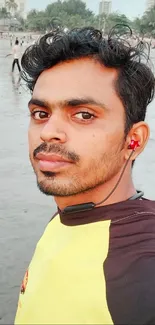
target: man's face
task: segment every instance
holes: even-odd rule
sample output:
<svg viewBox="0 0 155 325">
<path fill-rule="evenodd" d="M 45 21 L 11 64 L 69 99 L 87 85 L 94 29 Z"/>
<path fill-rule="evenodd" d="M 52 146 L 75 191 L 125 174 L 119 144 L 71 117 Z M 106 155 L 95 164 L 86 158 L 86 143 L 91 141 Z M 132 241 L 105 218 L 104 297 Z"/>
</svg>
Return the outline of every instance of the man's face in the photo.
<svg viewBox="0 0 155 325">
<path fill-rule="evenodd" d="M 117 73 L 115 69 L 107 68 L 90 59 L 81 59 L 63 63 L 43 72 L 38 79 L 34 89 L 32 99 L 29 104 L 31 115 L 31 119 L 29 129 L 29 139 L 30 157 L 32 165 L 36 174 L 39 187 L 41 191 L 49 195 L 58 196 L 72 196 L 89 190 L 97 187 L 113 178 L 120 170 L 124 162 L 123 154 L 125 115 L 123 106 L 114 89 L 114 83 L 117 77 Z"/>
</svg>

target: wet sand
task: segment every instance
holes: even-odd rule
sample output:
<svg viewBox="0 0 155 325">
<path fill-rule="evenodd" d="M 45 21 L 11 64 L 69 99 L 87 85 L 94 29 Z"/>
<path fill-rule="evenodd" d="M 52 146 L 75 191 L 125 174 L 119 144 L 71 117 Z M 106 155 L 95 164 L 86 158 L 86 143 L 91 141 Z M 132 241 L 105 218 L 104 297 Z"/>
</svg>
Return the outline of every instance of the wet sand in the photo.
<svg viewBox="0 0 155 325">
<path fill-rule="evenodd" d="M 55 205 L 53 199 L 45 196 L 38 191 L 36 184 L 36 180 L 29 162 L 28 156 L 27 133 L 27 129 L 29 120 L 27 107 L 27 103 L 30 97 L 23 84 L 17 89 L 13 83 L 12 78 L 10 74 L 12 58 L 4 58 L 4 56 L 10 52 L 9 41 L 0 40 L 0 99 L 1 107 L 0 130 L 1 143 L 0 160 L 0 257 L 0 324 L 11 324 L 14 320 L 20 285 L 25 271 L 28 265 L 34 250 L 35 246 L 43 231 L 46 225 L 55 211 Z M 133 176 L 137 187 L 145 191 L 145 196 L 152 199 L 155 199 L 155 122 L 155 102 L 148 108 L 148 115 L 147 119 L 151 128 L 151 136 L 147 148 L 137 161 L 134 169 Z"/>
</svg>

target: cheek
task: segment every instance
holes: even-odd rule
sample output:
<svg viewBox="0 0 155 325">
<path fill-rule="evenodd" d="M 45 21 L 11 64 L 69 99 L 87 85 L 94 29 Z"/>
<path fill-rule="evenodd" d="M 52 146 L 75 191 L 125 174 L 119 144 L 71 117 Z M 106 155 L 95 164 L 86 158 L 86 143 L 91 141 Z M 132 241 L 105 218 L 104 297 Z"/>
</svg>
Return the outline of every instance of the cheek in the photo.
<svg viewBox="0 0 155 325">
<path fill-rule="evenodd" d="M 77 140 L 75 146 L 77 149 L 77 151 L 83 160 L 87 161 L 88 160 L 91 158 L 95 158 L 96 154 L 102 151 L 106 151 L 106 147 L 102 145 L 105 144 L 104 135 L 99 132 L 95 132 L 97 133 L 91 131 L 91 133 L 88 133 L 88 132 L 83 135 L 79 136 Z"/>
<path fill-rule="evenodd" d="M 110 153 L 114 153 L 119 152 L 121 147 L 122 147 L 122 142 L 123 136 L 122 132 L 114 130 L 113 132 L 105 128 L 101 128 L 103 129 L 97 129 L 93 131 L 89 132 L 87 132 L 84 134 L 78 137 L 78 140 L 76 141 L 75 148 L 77 149 L 77 153 L 80 155 L 82 160 L 87 163 L 88 161 L 89 160 L 93 159 L 92 160 L 96 159 L 101 156 Z"/>
</svg>

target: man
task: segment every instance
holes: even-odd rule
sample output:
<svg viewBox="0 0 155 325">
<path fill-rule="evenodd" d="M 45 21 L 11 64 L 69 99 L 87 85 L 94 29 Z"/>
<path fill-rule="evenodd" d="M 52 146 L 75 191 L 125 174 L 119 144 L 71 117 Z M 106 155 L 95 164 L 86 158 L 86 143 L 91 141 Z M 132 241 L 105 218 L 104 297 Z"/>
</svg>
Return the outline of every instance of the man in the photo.
<svg viewBox="0 0 155 325">
<path fill-rule="evenodd" d="M 15 46 L 13 48 L 13 57 L 14 59 L 12 65 L 12 74 L 14 71 L 15 65 L 17 65 L 19 73 L 20 71 L 21 73 L 21 69 L 19 61 L 21 53 L 21 51 L 19 41 L 20 40 L 16 39 L 15 44 Z"/>
<path fill-rule="evenodd" d="M 142 47 L 133 47 L 112 35 L 106 40 L 100 32 L 90 28 L 84 28 L 53 36 L 47 34 L 35 45 L 27 49 L 22 59 L 23 76 L 32 94 L 29 107 L 31 117 L 29 131 L 30 159 L 35 172 L 40 190 L 47 195 L 54 196 L 58 209 L 49 224 L 37 246 L 34 256 L 23 281 L 15 324 L 155 324 L 155 203 L 143 198 L 143 193 L 136 192 L 132 179 L 132 166 L 134 161 L 146 146 L 149 136 L 149 128 L 145 121 L 146 109 L 154 95 L 154 77 L 148 66 L 143 63 Z"/>
<path fill-rule="evenodd" d="M 5 56 L 7 57 L 13 55 L 12 69 L 12 73 L 14 72 L 15 66 L 16 65 L 17 65 L 19 73 L 21 72 L 21 69 L 19 61 L 21 55 L 21 51 L 19 43 L 18 38 L 16 38 L 15 44 L 12 50 L 12 53 Z"/>
</svg>

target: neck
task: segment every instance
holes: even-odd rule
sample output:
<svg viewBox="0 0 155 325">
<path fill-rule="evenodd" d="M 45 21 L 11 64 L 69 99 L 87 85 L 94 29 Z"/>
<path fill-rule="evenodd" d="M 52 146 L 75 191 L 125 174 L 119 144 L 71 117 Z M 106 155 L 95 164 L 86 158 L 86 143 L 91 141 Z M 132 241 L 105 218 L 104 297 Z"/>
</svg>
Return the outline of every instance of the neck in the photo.
<svg viewBox="0 0 155 325">
<path fill-rule="evenodd" d="M 99 186 L 84 193 L 81 193 L 73 196 L 65 197 L 55 197 L 55 201 L 58 207 L 62 210 L 67 207 L 69 206 L 81 204 L 91 202 L 96 203 L 100 202 L 106 198 L 115 186 L 117 182 L 120 175 L 118 173 L 113 179 Z M 131 175 L 131 172 L 127 171 L 126 171 L 120 183 L 117 188 L 111 196 L 102 204 L 100 206 L 110 205 L 116 203 L 127 200 L 128 199 L 136 193 L 136 190 L 133 183 Z"/>
</svg>

